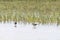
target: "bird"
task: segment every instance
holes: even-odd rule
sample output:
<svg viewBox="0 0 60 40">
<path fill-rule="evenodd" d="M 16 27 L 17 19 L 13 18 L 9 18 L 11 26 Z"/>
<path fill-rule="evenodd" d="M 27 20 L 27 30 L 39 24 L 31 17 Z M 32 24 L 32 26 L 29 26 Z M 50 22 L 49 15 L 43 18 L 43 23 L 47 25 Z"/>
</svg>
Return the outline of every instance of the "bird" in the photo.
<svg viewBox="0 0 60 40">
<path fill-rule="evenodd" d="M 15 24 L 15 27 L 17 27 L 16 24 L 17 26 L 17 22 L 13 23 Z"/>
<path fill-rule="evenodd" d="M 33 27 L 34 26 L 38 25 L 36 23 L 32 23 Z"/>
<path fill-rule="evenodd" d="M 34 29 L 36 29 L 37 24 L 36 23 L 32 23 Z"/>
</svg>

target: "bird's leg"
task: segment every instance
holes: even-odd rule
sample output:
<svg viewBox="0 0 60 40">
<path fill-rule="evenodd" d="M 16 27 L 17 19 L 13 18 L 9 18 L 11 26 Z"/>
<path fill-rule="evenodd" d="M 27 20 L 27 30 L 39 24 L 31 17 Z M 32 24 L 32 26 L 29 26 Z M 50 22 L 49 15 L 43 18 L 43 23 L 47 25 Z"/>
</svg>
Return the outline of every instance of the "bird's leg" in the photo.
<svg viewBox="0 0 60 40">
<path fill-rule="evenodd" d="M 16 23 L 15 26 L 16 28 Z"/>
</svg>

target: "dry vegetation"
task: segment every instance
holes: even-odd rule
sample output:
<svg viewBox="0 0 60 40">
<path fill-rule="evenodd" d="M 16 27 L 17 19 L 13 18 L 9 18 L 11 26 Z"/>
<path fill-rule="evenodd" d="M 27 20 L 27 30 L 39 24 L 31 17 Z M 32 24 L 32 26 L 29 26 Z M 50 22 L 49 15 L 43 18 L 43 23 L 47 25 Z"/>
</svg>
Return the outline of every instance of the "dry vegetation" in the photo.
<svg viewBox="0 0 60 40">
<path fill-rule="evenodd" d="M 9 21 L 18 21 L 19 23 L 19 21 L 32 22 L 46 23 L 56 23 L 60 24 L 60 1 L 58 0 L 20 0 L 16 1 L 18 0 L 13 1 L 9 1 L 5 0 L 7 1 L 0 1 L 0 21 L 5 21 L 3 22 L 11 20 Z"/>
</svg>

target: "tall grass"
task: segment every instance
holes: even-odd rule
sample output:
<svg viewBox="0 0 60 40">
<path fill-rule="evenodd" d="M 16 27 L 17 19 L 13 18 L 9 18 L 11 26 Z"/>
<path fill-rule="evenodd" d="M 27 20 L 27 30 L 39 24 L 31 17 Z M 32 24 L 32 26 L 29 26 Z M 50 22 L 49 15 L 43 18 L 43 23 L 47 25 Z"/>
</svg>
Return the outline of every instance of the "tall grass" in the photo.
<svg viewBox="0 0 60 40">
<path fill-rule="evenodd" d="M 50 0 L 44 0 L 46 1 L 42 0 L 38 1 L 40 0 L 36 1 L 38 0 L 33 1 L 35 0 L 32 1 L 28 0 L 30 1 L 25 0 L 27 1 L 23 1 L 19 0 L 21 1 L 8 1 L 10 2 L 4 1 L 6 2 L 2 1 L 0 3 L 0 22 L 5 21 L 3 22 L 8 21 L 6 22 L 11 21 L 15 21 L 19 22 L 19 21 L 32 22 L 32 23 L 35 22 L 44 23 L 42 24 L 51 23 L 56 23 L 60 24 L 60 1 L 58 0 L 52 0 L 54 1 Z"/>
</svg>

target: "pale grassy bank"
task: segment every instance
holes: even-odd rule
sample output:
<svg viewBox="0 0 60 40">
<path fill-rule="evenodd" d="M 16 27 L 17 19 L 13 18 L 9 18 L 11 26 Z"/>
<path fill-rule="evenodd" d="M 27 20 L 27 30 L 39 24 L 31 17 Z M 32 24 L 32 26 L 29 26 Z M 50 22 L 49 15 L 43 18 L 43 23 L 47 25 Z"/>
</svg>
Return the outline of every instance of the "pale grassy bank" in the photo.
<svg viewBox="0 0 60 40">
<path fill-rule="evenodd" d="M 44 0 L 46 1 L 42 0 L 34 0 L 33 1 L 31 0 L 32 1 L 28 0 L 23 1 L 25 0 L 13 1 L 9 1 L 5 0 L 7 1 L 0 1 L 0 22 L 5 21 L 3 22 L 10 21 L 15 21 L 20 22 L 18 21 L 31 22 L 37 22 L 46 24 L 47 23 L 56 23 L 60 24 L 60 1 L 58 0 Z"/>
</svg>

